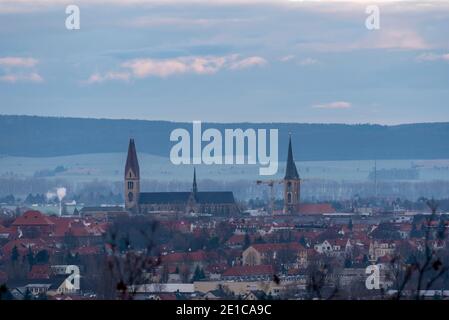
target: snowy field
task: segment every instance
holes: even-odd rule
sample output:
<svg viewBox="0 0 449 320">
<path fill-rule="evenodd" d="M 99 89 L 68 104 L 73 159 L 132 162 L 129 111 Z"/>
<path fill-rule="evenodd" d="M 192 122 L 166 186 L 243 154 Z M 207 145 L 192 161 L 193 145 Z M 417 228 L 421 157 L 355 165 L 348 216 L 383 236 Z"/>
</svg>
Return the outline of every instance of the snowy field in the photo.
<svg viewBox="0 0 449 320">
<path fill-rule="evenodd" d="M 8 157 L 0 157 L 0 176 L 5 177 L 9 176 L 26 177 L 39 176 L 49 178 L 64 178 L 74 182 L 90 181 L 95 180 L 118 181 L 122 180 L 123 173 L 126 157 L 126 153 L 112 153 L 110 154 L 88 154 L 58 157 L 42 158 Z M 399 170 L 398 180 L 410 180 L 421 181 L 444 180 L 449 181 L 449 160 L 377 160 L 378 179 L 382 180 Z M 367 181 L 375 166 L 375 161 L 364 161 L 317 161 L 297 162 L 301 177 L 307 179 L 321 179 L 355 181 Z M 193 165 L 183 165 L 177 166 L 172 164 L 169 159 L 141 153 L 139 159 L 142 178 L 164 181 L 191 181 Z M 240 180 L 267 179 L 271 177 L 261 177 L 258 173 L 259 165 L 196 165 L 199 178 L 226 181 Z M 277 174 L 273 178 L 279 179 L 283 177 L 285 163 L 281 162 Z M 414 174 L 403 177 L 402 172 Z M 63 167 L 64 170 L 54 170 L 58 167 Z"/>
</svg>

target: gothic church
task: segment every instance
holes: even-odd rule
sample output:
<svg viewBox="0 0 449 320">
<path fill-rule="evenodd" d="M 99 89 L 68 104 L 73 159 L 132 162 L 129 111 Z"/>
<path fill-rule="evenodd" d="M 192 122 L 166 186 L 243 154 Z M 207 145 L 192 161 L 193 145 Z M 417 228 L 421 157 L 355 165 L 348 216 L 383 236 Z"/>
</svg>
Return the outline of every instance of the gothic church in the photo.
<svg viewBox="0 0 449 320">
<path fill-rule="evenodd" d="M 201 213 L 217 215 L 230 215 L 239 213 L 239 209 L 236 203 L 232 192 L 228 191 L 222 192 L 204 192 L 198 191 L 196 176 L 196 171 L 194 171 L 192 188 L 190 192 L 140 192 L 140 171 L 134 139 L 130 139 L 127 158 L 125 168 L 125 175 L 124 179 L 125 185 L 125 209 L 131 212 L 145 214 L 163 212 L 188 213 Z"/>
</svg>

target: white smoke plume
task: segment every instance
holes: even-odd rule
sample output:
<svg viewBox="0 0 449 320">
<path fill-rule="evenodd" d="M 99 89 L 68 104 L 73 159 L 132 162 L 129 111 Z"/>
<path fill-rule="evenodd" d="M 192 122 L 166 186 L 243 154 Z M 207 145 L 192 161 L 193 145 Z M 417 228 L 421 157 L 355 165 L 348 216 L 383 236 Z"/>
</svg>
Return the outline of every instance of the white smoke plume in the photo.
<svg viewBox="0 0 449 320">
<path fill-rule="evenodd" d="M 66 195 L 67 190 L 66 189 L 65 187 L 59 187 L 61 188 L 56 188 L 56 192 L 52 191 L 48 191 L 46 194 L 47 199 L 48 201 L 53 199 L 56 198 L 58 199 L 59 203 L 59 214 L 61 217 L 62 213 L 62 201 Z"/>
<path fill-rule="evenodd" d="M 66 196 L 66 188 L 64 187 L 60 187 L 62 188 L 57 188 L 57 189 L 56 193 L 59 200 L 61 202 L 64 197 Z"/>
</svg>

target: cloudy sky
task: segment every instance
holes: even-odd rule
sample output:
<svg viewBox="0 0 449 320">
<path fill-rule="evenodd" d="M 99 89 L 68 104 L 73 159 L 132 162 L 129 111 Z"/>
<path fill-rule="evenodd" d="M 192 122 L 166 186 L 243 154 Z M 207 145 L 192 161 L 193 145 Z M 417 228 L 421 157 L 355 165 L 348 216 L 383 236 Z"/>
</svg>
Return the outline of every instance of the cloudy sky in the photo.
<svg viewBox="0 0 449 320">
<path fill-rule="evenodd" d="M 345 2 L 330 0 L 315 1 L 261 0 L 92 0 L 88 1 L 38 0 L 0 0 L 0 114 L 19 114 L 108 118 L 157 119 L 180 121 L 256 122 L 269 121 L 329 123 L 377 123 L 386 124 L 449 121 L 449 1 L 359 1 Z M 67 30 L 65 26 L 67 4 L 78 4 L 81 15 L 81 30 Z M 377 4 L 380 9 L 380 30 L 368 30 L 365 26 L 367 4 Z"/>
</svg>

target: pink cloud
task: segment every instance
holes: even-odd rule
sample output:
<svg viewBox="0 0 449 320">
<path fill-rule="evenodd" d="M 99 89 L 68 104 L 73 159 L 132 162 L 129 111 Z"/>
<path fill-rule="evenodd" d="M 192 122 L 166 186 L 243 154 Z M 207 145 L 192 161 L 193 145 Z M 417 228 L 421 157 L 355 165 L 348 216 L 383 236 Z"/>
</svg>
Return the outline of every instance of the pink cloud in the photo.
<svg viewBox="0 0 449 320">
<path fill-rule="evenodd" d="M 348 109 L 352 107 L 352 104 L 348 102 L 344 101 L 334 101 L 336 102 L 332 102 L 323 104 L 314 105 L 313 108 L 320 109 L 332 109 L 336 110 L 341 109 Z"/>
<path fill-rule="evenodd" d="M 142 78 L 150 76 L 166 77 L 170 75 L 184 73 L 188 71 L 188 67 L 185 63 L 178 60 L 164 60 L 142 59 L 136 59 L 123 63 L 121 67 L 129 68 L 134 76 L 138 78 Z"/>
<path fill-rule="evenodd" d="M 449 61 L 449 53 L 445 54 L 426 53 L 419 55 L 417 58 L 418 61 Z"/>
<path fill-rule="evenodd" d="M 230 65 L 230 69 L 237 70 L 244 69 L 256 66 L 263 66 L 267 64 L 266 60 L 262 58 L 257 56 L 252 56 L 254 57 L 251 57 L 240 60 L 234 62 Z"/>
<path fill-rule="evenodd" d="M 132 78 L 140 79 L 150 77 L 159 77 L 163 78 L 176 75 L 187 74 L 209 75 L 214 74 L 224 69 L 237 70 L 253 67 L 260 66 L 267 64 L 266 60 L 260 57 L 256 56 L 241 59 L 238 55 L 230 55 L 228 56 L 198 56 L 180 57 L 168 59 L 159 59 L 145 58 L 126 61 L 120 65 L 126 70 L 118 72 L 108 72 L 104 74 L 96 73 L 92 74 L 86 82 L 89 83 L 100 83 L 109 80 L 117 80 L 128 81 Z"/>
<path fill-rule="evenodd" d="M 1 76 L 0 77 L 0 81 L 5 82 L 13 83 L 20 82 L 28 82 L 39 83 L 43 82 L 43 78 L 37 73 L 33 72 L 32 73 L 22 74 L 8 74 Z"/>
<path fill-rule="evenodd" d="M 419 34 L 411 30 L 390 30 L 386 31 L 382 31 L 379 37 L 372 42 L 374 48 L 391 49 L 398 49 L 419 50 L 429 48 L 430 46 Z M 367 42 L 366 44 L 368 47 L 369 45 Z"/>
<path fill-rule="evenodd" d="M 0 66 L 5 67 L 34 67 L 38 62 L 39 61 L 33 58 L 12 57 L 2 57 L 4 58 L 0 58 Z"/>
<path fill-rule="evenodd" d="M 374 49 L 387 49 L 410 50 L 421 50 L 428 49 L 432 47 L 420 34 L 413 30 L 401 29 L 391 30 L 381 29 L 377 31 L 369 33 L 364 37 L 350 41 L 340 42 L 327 41 L 302 43 L 297 46 L 298 49 L 305 50 L 309 50 L 323 52 L 345 52 L 357 50 Z"/>
<path fill-rule="evenodd" d="M 0 67 L 4 72 L 4 74 L 0 75 L 0 81 L 3 82 L 13 83 L 22 82 L 26 82 L 39 83 L 43 82 L 42 76 L 37 73 L 34 68 L 38 63 L 37 59 L 32 58 L 14 57 L 11 56 L 7 57 L 0 57 Z"/>
<path fill-rule="evenodd" d="M 101 76 L 101 74 L 100 73 L 96 73 L 92 74 L 86 82 L 90 84 L 95 83 L 101 83 L 105 81 L 112 80 L 125 81 L 129 81 L 131 76 L 129 73 L 123 72 L 109 72 Z"/>
</svg>

